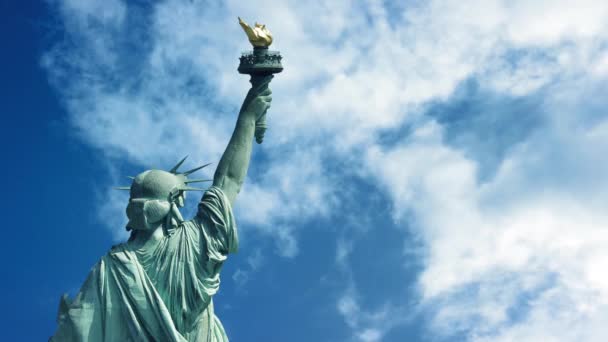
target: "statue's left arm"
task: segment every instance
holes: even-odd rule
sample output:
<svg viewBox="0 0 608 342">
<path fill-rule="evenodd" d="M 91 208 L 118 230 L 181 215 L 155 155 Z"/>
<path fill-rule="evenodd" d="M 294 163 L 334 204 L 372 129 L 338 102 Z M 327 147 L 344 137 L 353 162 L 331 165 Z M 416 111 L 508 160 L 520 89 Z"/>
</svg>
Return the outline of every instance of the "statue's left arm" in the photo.
<svg viewBox="0 0 608 342">
<path fill-rule="evenodd" d="M 270 106 L 271 98 L 271 92 L 268 86 L 272 76 L 258 76 L 254 75 L 251 80 L 252 86 L 247 95 L 241 108 L 234 131 L 226 149 L 219 162 L 214 176 L 213 185 L 221 189 L 232 204 L 240 190 L 242 184 L 246 176 L 251 156 L 254 134 L 259 139 L 263 131 L 256 132 L 256 122 L 263 121 L 266 112 Z"/>
</svg>

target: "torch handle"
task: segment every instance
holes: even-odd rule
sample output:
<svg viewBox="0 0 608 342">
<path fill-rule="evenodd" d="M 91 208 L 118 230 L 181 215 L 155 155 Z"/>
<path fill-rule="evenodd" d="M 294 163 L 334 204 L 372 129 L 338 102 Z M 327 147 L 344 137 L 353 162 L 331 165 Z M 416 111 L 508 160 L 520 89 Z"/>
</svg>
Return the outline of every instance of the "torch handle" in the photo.
<svg viewBox="0 0 608 342">
<path fill-rule="evenodd" d="M 252 84 L 252 89 L 254 94 L 256 95 L 267 89 L 269 84 L 274 76 L 275 75 L 269 74 L 264 74 L 262 75 L 255 74 L 251 75 L 250 83 Z"/>
</svg>

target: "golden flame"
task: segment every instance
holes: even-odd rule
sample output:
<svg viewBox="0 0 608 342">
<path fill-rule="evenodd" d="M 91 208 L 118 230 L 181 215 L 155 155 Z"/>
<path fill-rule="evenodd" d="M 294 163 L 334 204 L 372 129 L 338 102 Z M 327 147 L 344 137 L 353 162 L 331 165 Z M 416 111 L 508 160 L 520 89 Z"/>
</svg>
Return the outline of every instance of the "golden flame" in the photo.
<svg viewBox="0 0 608 342">
<path fill-rule="evenodd" d="M 245 22 L 239 17 L 239 23 L 247 35 L 250 42 L 254 47 L 267 47 L 271 45 L 273 40 L 271 32 L 267 29 L 265 25 L 256 22 L 254 28 L 252 28 Z"/>
</svg>

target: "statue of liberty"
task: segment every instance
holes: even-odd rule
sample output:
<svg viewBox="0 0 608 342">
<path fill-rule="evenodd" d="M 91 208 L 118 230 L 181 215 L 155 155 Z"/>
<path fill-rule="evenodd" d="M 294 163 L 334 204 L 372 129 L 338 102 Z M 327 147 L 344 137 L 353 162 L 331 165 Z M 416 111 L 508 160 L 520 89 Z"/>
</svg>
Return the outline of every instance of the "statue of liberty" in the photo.
<svg viewBox="0 0 608 342">
<path fill-rule="evenodd" d="M 265 26 L 257 24 L 252 28 L 240 21 L 254 47 L 254 52 L 242 56 L 239 71 L 251 75 L 252 86 L 243 102 L 234 131 L 214 174 L 212 186 L 204 192 L 195 217 L 185 221 L 178 209 L 184 205 L 186 191 L 201 190 L 190 186 L 194 183 L 207 180 L 187 178 L 191 174 L 207 165 L 183 172 L 179 170 L 186 157 L 168 171 L 148 170 L 134 177 L 130 186 L 120 188 L 131 192 L 126 211 L 128 219 L 127 229 L 132 232 L 127 242 L 114 246 L 92 269 L 78 294 L 71 300 L 65 294 L 60 300 L 57 331 L 50 341 L 228 341 L 224 328 L 215 313 L 212 298 L 219 288 L 221 267 L 229 254 L 238 250 L 238 234 L 232 210 L 232 205 L 246 176 L 251 154 L 254 136 L 261 144 L 266 126 L 265 117 L 271 101 L 271 92 L 268 86 L 273 74 L 282 70 L 279 53 L 267 51 L 273 37 Z"/>
</svg>

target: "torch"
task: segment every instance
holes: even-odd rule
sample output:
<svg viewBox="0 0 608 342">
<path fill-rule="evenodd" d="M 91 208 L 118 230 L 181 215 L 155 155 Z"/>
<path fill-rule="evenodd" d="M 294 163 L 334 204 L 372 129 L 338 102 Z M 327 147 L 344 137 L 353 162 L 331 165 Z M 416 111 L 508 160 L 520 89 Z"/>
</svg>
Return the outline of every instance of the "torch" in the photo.
<svg viewBox="0 0 608 342">
<path fill-rule="evenodd" d="M 266 90 L 275 73 L 280 73 L 283 69 L 281 62 L 282 57 L 278 51 L 270 51 L 268 48 L 273 40 L 272 35 L 265 25 L 256 23 L 253 29 L 239 17 L 238 19 L 241 26 L 247 35 L 250 42 L 253 46 L 253 51 L 244 52 L 241 56 L 238 72 L 242 74 L 249 74 L 251 77 L 250 81 L 252 85 L 252 89 L 248 95 L 250 95 L 248 101 L 252 100 L 254 96 Z M 262 143 L 266 127 L 266 112 L 256 122 L 255 137 L 258 144 Z"/>
</svg>

